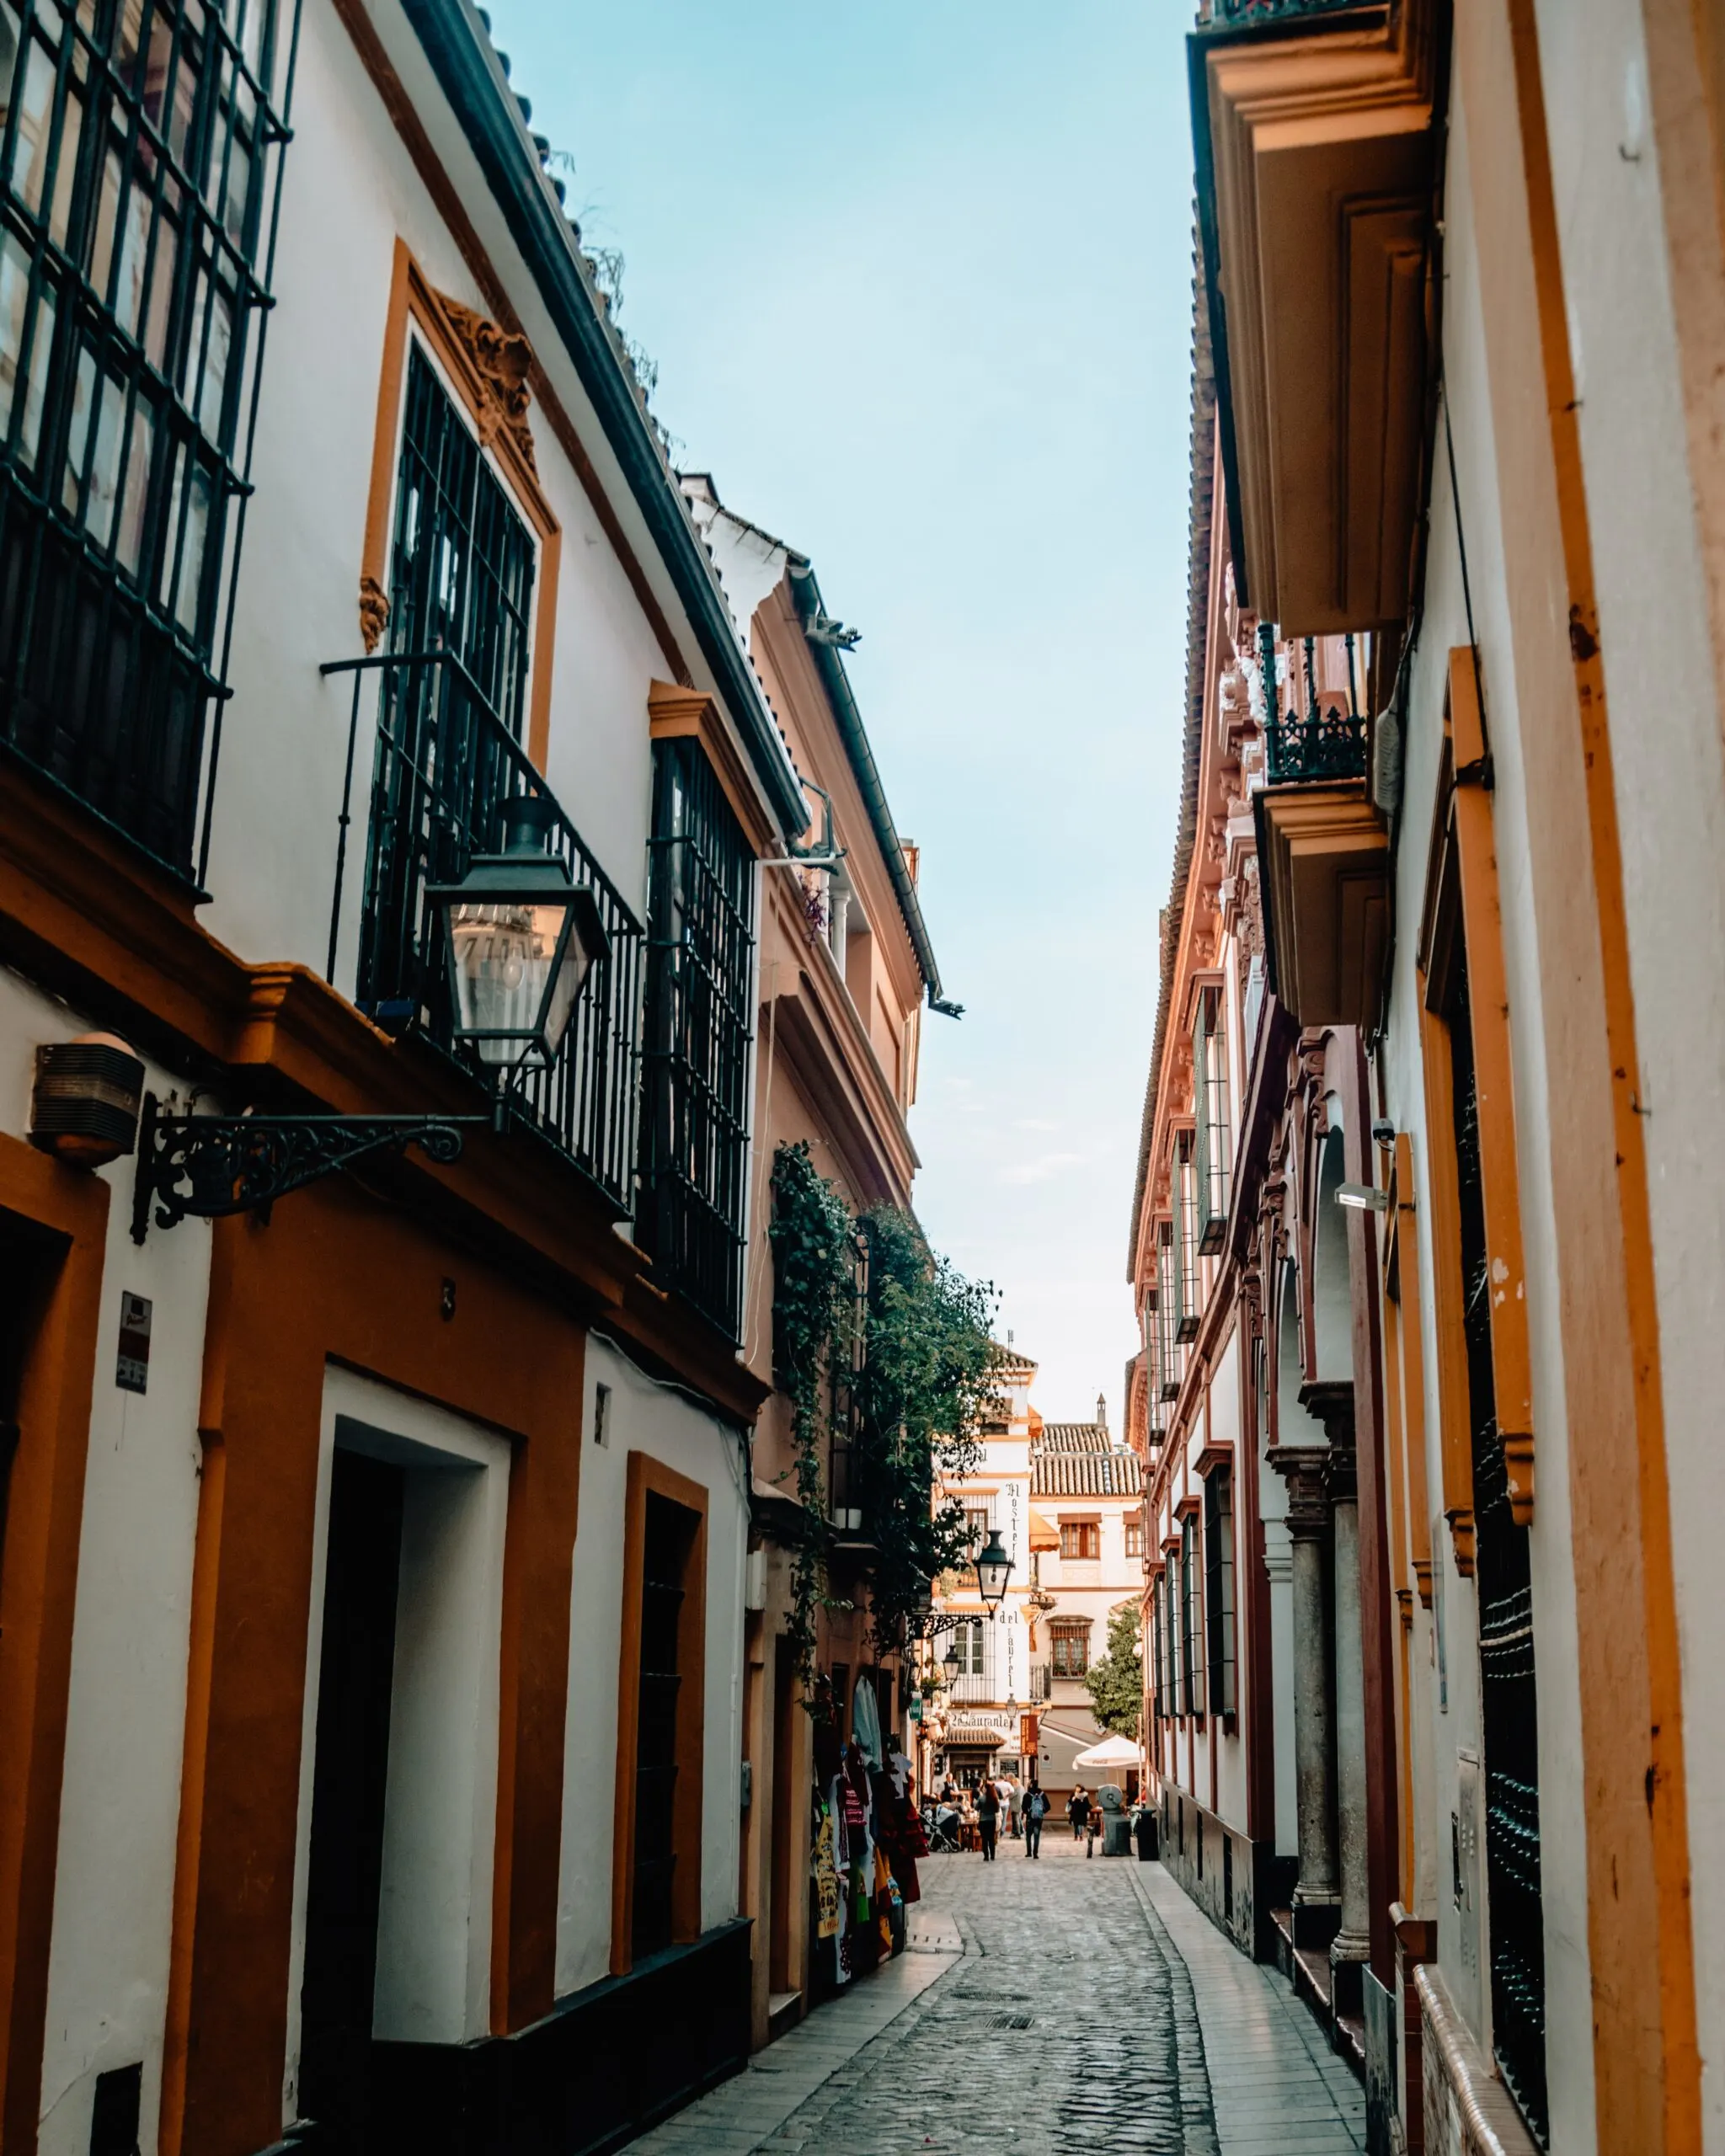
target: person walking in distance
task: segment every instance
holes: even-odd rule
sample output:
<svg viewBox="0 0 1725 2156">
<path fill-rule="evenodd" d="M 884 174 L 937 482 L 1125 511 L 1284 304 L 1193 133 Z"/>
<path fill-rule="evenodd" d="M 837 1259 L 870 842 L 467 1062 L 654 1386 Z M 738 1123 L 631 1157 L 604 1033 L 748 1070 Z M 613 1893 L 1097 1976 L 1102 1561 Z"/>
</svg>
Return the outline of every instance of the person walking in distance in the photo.
<svg viewBox="0 0 1725 2156">
<path fill-rule="evenodd" d="M 1090 1808 L 1089 1797 L 1081 1782 L 1075 1788 L 1068 1802 L 1067 1809 L 1074 1840 L 1082 1838 L 1087 1830 Z"/>
<path fill-rule="evenodd" d="M 982 1854 L 985 1861 L 995 1861 L 996 1852 L 996 1838 L 1000 1806 L 998 1791 L 993 1781 L 985 1777 L 978 1790 L 975 1800 Z"/>
<path fill-rule="evenodd" d="M 1023 1812 L 1026 1857 L 1034 1860 L 1039 1859 L 1039 1845 L 1044 1819 L 1049 1809 L 1049 1799 L 1039 1783 L 1033 1781 L 1024 1794 Z"/>
<path fill-rule="evenodd" d="M 1016 1778 L 1008 1776 L 1009 1797 L 1008 1801 L 1009 1819 L 1009 1831 L 1012 1838 L 1017 1838 L 1020 1833 L 1025 1793 L 1023 1783 Z"/>
</svg>

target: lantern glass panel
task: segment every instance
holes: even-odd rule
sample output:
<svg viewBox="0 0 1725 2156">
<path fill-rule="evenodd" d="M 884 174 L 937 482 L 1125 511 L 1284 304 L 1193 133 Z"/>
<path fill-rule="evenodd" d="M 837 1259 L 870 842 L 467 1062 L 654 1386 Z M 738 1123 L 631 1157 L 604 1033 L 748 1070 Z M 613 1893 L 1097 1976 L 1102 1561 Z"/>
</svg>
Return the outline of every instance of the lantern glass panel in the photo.
<svg viewBox="0 0 1725 2156">
<path fill-rule="evenodd" d="M 571 917 L 568 905 L 505 901 L 457 901 L 448 908 L 448 944 L 457 1032 L 474 1039 L 481 1059 L 489 1065 L 508 1068 L 532 1057 L 554 1058 L 590 962 L 578 939 L 573 939 L 560 969 L 557 963 Z"/>
</svg>

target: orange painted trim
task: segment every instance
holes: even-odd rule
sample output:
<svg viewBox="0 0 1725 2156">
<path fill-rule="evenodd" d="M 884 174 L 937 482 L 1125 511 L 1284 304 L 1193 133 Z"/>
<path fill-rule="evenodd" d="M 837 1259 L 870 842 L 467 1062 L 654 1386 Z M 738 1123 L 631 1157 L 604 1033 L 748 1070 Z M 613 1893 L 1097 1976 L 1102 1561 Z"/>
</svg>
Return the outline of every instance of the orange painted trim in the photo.
<svg viewBox="0 0 1725 2156">
<path fill-rule="evenodd" d="M 1491 1292 L 1490 1313 L 1494 1400 L 1504 1452 L 1511 1512 L 1518 1524 L 1530 1524 L 1534 1505 L 1534 1442 L 1530 1372 L 1509 1008 L 1492 798 L 1484 783 L 1487 764 L 1477 655 L 1470 646 L 1450 652 L 1447 705 L 1454 763 L 1453 831 L 1467 958 L 1470 1021 L 1477 1109 L 1482 1207 Z"/>
<path fill-rule="evenodd" d="M 1506 0 L 1562 562 L 1601 969 L 1625 1308 L 1631 1346 L 1642 1616 L 1645 1635 L 1648 1768 L 1621 1782 L 1610 1815 L 1589 1811 L 1589 1943 L 1594 1978 L 1596 2113 L 1599 2144 L 1677 2156 L 1702 2144 L 1702 2111 L 1691 1908 L 1681 1670 L 1675 1597 L 1658 1326 L 1646 1154 L 1636 1094 L 1640 1070 L 1615 776 L 1573 360 L 1571 348 L 1534 0 Z M 1612 1912 L 1626 1878 L 1624 1833 L 1648 1837 L 1657 1913 L 1658 2022 L 1619 2009 L 1608 2032 L 1599 2004 L 1603 1964 L 1615 1961 L 1618 1983 L 1640 1960 L 1644 1938 L 1623 1935 Z M 1589 1579 L 1577 1568 L 1583 1698 L 1595 1680 L 1589 1667 L 1594 1629 L 1609 1613 L 1589 1609 Z M 1616 1726 L 1592 1742 L 1621 1742 L 1626 1700 L 1609 1692 Z M 1578 1537 L 1596 1511 L 1592 1492 L 1575 1508 Z M 1572 1450 L 1572 1481 L 1590 1466 L 1578 1446 Z"/>
<path fill-rule="evenodd" d="M 361 563 L 360 606 L 361 634 L 369 651 L 377 641 L 390 582 L 390 554 L 410 333 L 417 331 L 464 408 L 476 435 L 494 460 L 539 543 L 531 667 L 527 750 L 537 768 L 544 770 L 547 751 L 561 538 L 560 527 L 524 446 L 510 427 L 487 424 L 496 403 L 450 316 L 443 297 L 431 287 L 403 241 L 397 237 L 386 323 Z"/>
<path fill-rule="evenodd" d="M 734 741 L 716 701 L 705 692 L 654 681 L 650 685 L 648 701 L 650 736 L 654 740 L 690 737 L 698 741 L 732 810 L 756 856 L 780 851 L 776 827 L 762 803 L 747 763 Z"/>
<path fill-rule="evenodd" d="M 343 1178 L 332 1177 L 275 1209 L 267 1226 L 242 1217 L 215 1225 L 200 1420 L 206 1477 L 200 1491 L 159 2147 L 165 2156 L 269 2147 L 280 2134 L 323 1406 L 327 1367 L 336 1362 L 514 1438 L 505 1528 L 494 1876 L 492 2027 L 517 2030 L 553 2009 L 573 1555 L 577 1523 L 585 1331 L 568 1313 Z M 445 1278 L 458 1283 L 455 1317 L 439 1318 Z"/>
<path fill-rule="evenodd" d="M 706 1486 L 680 1474 L 651 1455 L 632 1449 L 628 1459 L 622 1600 L 621 1614 L 613 1841 L 611 1974 L 623 1976 L 632 1969 L 636 1778 L 646 1503 L 649 1494 L 665 1497 L 697 1516 L 697 1524 L 686 1562 L 678 1639 L 677 1775 L 674 1803 L 673 1940 L 682 1944 L 700 1934 L 702 1817 L 704 1794 L 706 1556 L 709 1495 Z"/>
<path fill-rule="evenodd" d="M 494 319 L 511 334 L 521 334 L 521 324 L 501 279 L 360 0 L 334 0 L 334 10 L 432 202 L 450 232 Z M 542 368 L 535 362 L 529 377 L 533 393 L 582 488 L 667 664 L 678 680 L 692 686 L 692 680 L 668 621 L 572 421 Z"/>
<path fill-rule="evenodd" d="M 1419 1008 L 1428 1139 L 1427 1163 L 1434 1270 L 1432 1299 L 1435 1322 L 1443 1508 L 1450 1526 L 1455 1563 L 1461 1577 L 1472 1577 L 1475 1567 L 1475 1518 L 1471 1444 L 1471 1422 L 1462 1294 L 1460 1196 L 1454 1138 L 1454 1097 L 1449 1026 L 1427 1003 L 1425 975 L 1419 975 Z"/>
<path fill-rule="evenodd" d="M 37 1300 L 19 1389 L 19 1442 L 11 1465 L 0 1586 L 0 2145 L 12 2156 L 26 2156 L 36 2147 L 81 1524 L 109 1198 L 105 1182 L 56 1163 L 13 1137 L 0 1134 L 0 1209 L 41 1232 L 40 1256 L 7 1286 L 15 1310 Z"/>
</svg>

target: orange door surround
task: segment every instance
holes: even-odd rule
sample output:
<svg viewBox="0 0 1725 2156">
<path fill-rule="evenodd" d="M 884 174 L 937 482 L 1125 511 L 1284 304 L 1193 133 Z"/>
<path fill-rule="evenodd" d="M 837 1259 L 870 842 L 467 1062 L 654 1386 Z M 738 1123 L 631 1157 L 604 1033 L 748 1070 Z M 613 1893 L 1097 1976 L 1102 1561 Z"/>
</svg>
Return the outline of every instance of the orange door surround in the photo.
<svg viewBox="0 0 1725 2156">
<path fill-rule="evenodd" d="M 585 1331 L 570 1317 L 334 1178 L 276 1207 L 268 1227 L 243 1218 L 216 1225 L 200 1428 L 206 1457 L 200 1493 L 160 2139 L 163 2156 L 222 2156 L 268 2146 L 281 2131 L 304 1701 L 325 1366 L 333 1359 L 500 1430 L 515 1439 L 505 1543 L 491 2004 L 493 2031 L 510 2031 L 546 2014 L 553 2003 L 571 1571 L 577 1512 Z M 442 1317 L 444 1281 L 457 1278 L 454 1316 Z"/>
</svg>

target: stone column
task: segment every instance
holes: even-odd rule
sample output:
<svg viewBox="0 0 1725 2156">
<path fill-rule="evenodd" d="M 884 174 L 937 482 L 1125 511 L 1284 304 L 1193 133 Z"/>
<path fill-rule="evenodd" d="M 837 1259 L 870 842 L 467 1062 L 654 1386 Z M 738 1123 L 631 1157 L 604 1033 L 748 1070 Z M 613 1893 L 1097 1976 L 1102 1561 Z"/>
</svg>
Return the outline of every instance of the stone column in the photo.
<svg viewBox="0 0 1725 2156">
<path fill-rule="evenodd" d="M 1333 1747 L 1331 1723 L 1325 1555 L 1331 1515 L 1322 1476 L 1327 1449 L 1314 1445 L 1276 1446 L 1268 1452 L 1269 1465 L 1288 1481 L 1287 1525 L 1291 1541 L 1295 1732 L 1300 1880 L 1295 1893 L 1295 1938 L 1300 1943 L 1327 1944 L 1339 1898 L 1334 1828 Z"/>
<path fill-rule="evenodd" d="M 1322 1476 L 1332 1522 L 1334 1694 L 1338 1844 L 1341 1887 L 1341 1928 L 1331 1947 L 1335 2011 L 1359 2012 L 1359 1966 L 1370 1961 L 1370 1903 L 1368 1862 L 1368 1801 L 1358 1505 L 1352 1383 L 1334 1382 L 1307 1385 L 1302 1391 L 1302 1403 L 1322 1420 L 1330 1440 Z"/>
<path fill-rule="evenodd" d="M 1338 1818 L 1342 1893 L 1342 1928 L 1332 1946 L 1332 1961 L 1338 1967 L 1338 2010 L 1354 2011 L 1338 1971 L 1343 1961 L 1362 1964 L 1370 1960 L 1370 1901 L 1367 1849 L 1367 1778 L 1359 1557 L 1359 1526 L 1354 1448 L 1332 1445 L 1326 1467 L 1326 1484 L 1332 1511 L 1335 1613 L 1335 1722 L 1338 1767 Z"/>
</svg>

